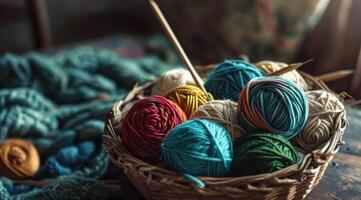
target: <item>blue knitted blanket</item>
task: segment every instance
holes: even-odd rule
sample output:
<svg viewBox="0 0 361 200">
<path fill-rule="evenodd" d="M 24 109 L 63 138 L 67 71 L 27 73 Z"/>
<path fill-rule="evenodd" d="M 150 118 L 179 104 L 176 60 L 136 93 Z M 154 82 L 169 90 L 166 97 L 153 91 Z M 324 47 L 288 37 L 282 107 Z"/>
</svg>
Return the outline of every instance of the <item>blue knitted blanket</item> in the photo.
<svg viewBox="0 0 361 200">
<path fill-rule="evenodd" d="M 103 119 L 111 107 L 113 102 L 122 98 L 135 83 L 142 83 L 159 74 L 173 67 L 164 63 L 155 57 L 145 57 L 138 59 L 129 59 L 120 57 L 109 51 L 84 47 L 50 56 L 33 53 L 22 56 L 7 54 L 0 58 L 0 143 L 9 138 L 22 138 L 32 142 L 40 153 L 41 159 L 41 166 L 36 175 L 32 177 L 32 181 L 43 185 L 20 183 L 5 177 L 0 177 L 0 199 L 8 200 L 15 199 L 117 199 L 122 193 L 119 185 L 106 184 L 98 180 L 106 172 L 108 165 L 108 158 L 105 152 L 101 139 L 104 127 Z"/>
</svg>

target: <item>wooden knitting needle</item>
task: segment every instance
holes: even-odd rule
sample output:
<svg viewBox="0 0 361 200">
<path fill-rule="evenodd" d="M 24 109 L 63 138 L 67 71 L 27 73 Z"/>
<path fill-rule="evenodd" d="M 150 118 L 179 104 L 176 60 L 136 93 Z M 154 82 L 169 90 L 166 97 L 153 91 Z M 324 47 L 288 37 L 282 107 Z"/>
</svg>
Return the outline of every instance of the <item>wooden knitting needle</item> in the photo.
<svg viewBox="0 0 361 200">
<path fill-rule="evenodd" d="M 318 80 L 320 80 L 326 82 L 332 81 L 336 80 L 341 79 L 348 76 L 353 74 L 354 72 L 354 70 L 340 70 L 338 71 L 322 74 L 314 77 Z M 311 62 L 314 59 L 311 59 L 304 62 L 298 63 L 289 64 L 287 67 L 277 71 L 269 74 L 268 76 L 278 76 L 284 74 L 293 70 L 297 69 L 307 63 Z"/>
<path fill-rule="evenodd" d="M 311 60 L 308 60 L 304 62 L 294 63 L 290 64 L 286 67 L 279 70 L 271 73 L 266 76 L 279 76 L 286 73 L 299 68 L 303 65 L 304 65 L 312 61 L 313 61 L 313 59 L 309 59 Z"/>
<path fill-rule="evenodd" d="M 326 82 L 332 81 L 336 80 L 341 79 L 348 76 L 353 74 L 354 72 L 354 70 L 342 70 L 338 71 L 322 74 L 314 77 L 318 80 L 320 80 Z"/>
<path fill-rule="evenodd" d="M 168 38 L 171 42 L 177 53 L 190 72 L 193 78 L 200 89 L 206 94 L 207 94 L 207 92 L 203 85 L 203 81 L 195 70 L 192 64 L 183 49 L 170 26 L 159 7 L 157 3 L 153 0 L 149 0 L 151 7 L 153 12 L 157 18 L 158 21 L 167 35 Z"/>
</svg>

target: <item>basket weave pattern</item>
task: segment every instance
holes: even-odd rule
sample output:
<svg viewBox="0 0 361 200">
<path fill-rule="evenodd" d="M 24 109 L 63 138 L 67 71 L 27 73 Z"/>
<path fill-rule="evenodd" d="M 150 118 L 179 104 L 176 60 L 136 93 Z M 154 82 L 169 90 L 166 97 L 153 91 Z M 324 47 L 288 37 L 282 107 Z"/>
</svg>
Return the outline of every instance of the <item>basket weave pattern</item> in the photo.
<svg viewBox="0 0 361 200">
<path fill-rule="evenodd" d="M 258 200 L 262 199 L 269 200 L 302 200 L 320 181 L 328 165 L 343 143 L 342 137 L 348 124 L 346 116 L 337 117 L 339 118 L 332 137 L 323 147 L 309 154 L 305 155 L 301 162 L 270 174 L 263 174 L 250 176 L 238 177 L 215 178 L 211 177 L 197 177 L 207 185 L 202 190 L 198 185 L 179 174 L 166 168 L 164 164 L 154 165 L 149 164 L 132 156 L 121 144 L 119 137 L 114 131 L 114 127 L 120 125 L 115 123 L 121 118 L 123 109 L 130 103 L 149 95 L 149 91 L 152 86 L 152 82 L 141 87 L 137 87 L 131 91 L 126 98 L 115 104 L 106 123 L 105 132 L 103 139 L 109 153 L 112 161 L 117 167 L 121 168 L 133 185 L 148 199 L 237 199 Z M 305 73 L 301 73 L 304 78 L 312 89 L 319 89 L 330 91 L 330 89 L 322 82 Z M 208 66 L 204 68 L 198 68 L 198 72 L 204 76 L 212 68 Z"/>
</svg>

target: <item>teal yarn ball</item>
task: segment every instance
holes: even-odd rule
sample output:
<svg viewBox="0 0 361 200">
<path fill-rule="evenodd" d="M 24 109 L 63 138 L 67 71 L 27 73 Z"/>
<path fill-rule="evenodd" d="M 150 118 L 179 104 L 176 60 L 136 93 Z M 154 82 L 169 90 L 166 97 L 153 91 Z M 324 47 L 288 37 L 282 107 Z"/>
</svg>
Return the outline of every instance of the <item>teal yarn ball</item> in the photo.
<svg viewBox="0 0 361 200">
<path fill-rule="evenodd" d="M 308 100 L 303 90 L 299 86 L 292 82 L 278 77 L 263 77 L 251 80 L 244 88 L 239 98 L 237 107 L 240 123 L 243 128 L 250 133 L 255 133 L 261 131 L 278 133 L 289 139 L 293 138 L 295 136 L 301 131 L 305 124 L 308 116 Z"/>
<path fill-rule="evenodd" d="M 241 60 L 226 60 L 222 63 L 212 71 L 210 73 L 204 85 L 207 91 L 211 93 L 215 99 L 229 99 L 235 101 L 237 101 L 240 93 L 246 84 L 252 79 L 256 77 L 261 77 L 263 76 L 260 70 L 255 66 L 245 61 Z"/>
<path fill-rule="evenodd" d="M 162 155 L 166 164 L 172 169 L 187 175 L 198 176 L 225 177 L 230 175 L 233 150 L 232 141 L 226 129 L 218 123 L 210 120 L 198 119 L 194 119 L 181 124 L 176 127 L 165 137 L 161 146 L 162 151 Z"/>
<path fill-rule="evenodd" d="M 296 151 L 289 141 L 281 135 L 273 133 L 258 133 L 247 136 L 236 141 L 234 148 L 234 161 L 232 165 L 232 174 L 236 176 L 243 176 L 260 174 L 265 173 L 271 173 L 275 171 L 280 170 L 291 165 L 298 163 L 298 156 Z"/>
</svg>

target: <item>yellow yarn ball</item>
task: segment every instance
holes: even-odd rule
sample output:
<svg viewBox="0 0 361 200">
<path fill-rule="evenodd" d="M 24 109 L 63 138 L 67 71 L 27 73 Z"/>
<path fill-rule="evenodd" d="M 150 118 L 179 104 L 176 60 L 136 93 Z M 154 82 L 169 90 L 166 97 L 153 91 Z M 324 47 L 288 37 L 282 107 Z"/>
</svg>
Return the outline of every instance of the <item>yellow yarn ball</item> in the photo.
<svg viewBox="0 0 361 200">
<path fill-rule="evenodd" d="M 261 61 L 255 64 L 260 69 L 264 71 L 265 73 L 269 74 L 273 72 L 277 71 L 288 66 L 286 63 L 277 62 L 269 61 Z M 308 86 L 306 82 L 303 78 L 297 71 L 298 70 L 293 70 L 284 74 L 280 75 L 280 77 L 287 79 L 295 83 L 301 87 L 304 91 L 307 91 L 308 90 Z"/>
<path fill-rule="evenodd" d="M 194 111 L 200 106 L 214 99 L 210 93 L 204 94 L 202 90 L 195 86 L 191 85 L 183 85 L 185 86 L 180 86 L 173 89 L 165 96 L 180 106 L 188 118 L 189 118 Z"/>
<path fill-rule="evenodd" d="M 237 114 L 237 103 L 230 100 L 213 100 L 197 108 L 193 113 L 190 118 L 192 119 L 196 118 L 200 118 L 207 119 L 215 121 L 219 123 L 225 127 L 229 133 L 233 141 L 237 140 L 237 139 L 247 132 L 244 129 L 238 125 Z"/>
<path fill-rule="evenodd" d="M 170 90 L 183 85 L 195 85 L 195 82 L 192 76 L 188 70 L 182 68 L 178 68 L 166 72 L 157 80 L 155 84 L 152 88 L 151 95 L 155 95 L 166 96 L 166 95 Z"/>
<path fill-rule="evenodd" d="M 329 92 L 322 90 L 318 90 L 314 91 L 305 92 L 308 99 L 309 107 L 309 116 L 306 124 L 302 130 L 295 139 L 295 142 L 306 152 L 310 152 L 320 148 L 336 133 L 334 132 L 342 127 L 346 117 L 346 111 L 345 107 L 339 99 L 333 94 Z"/>
</svg>

